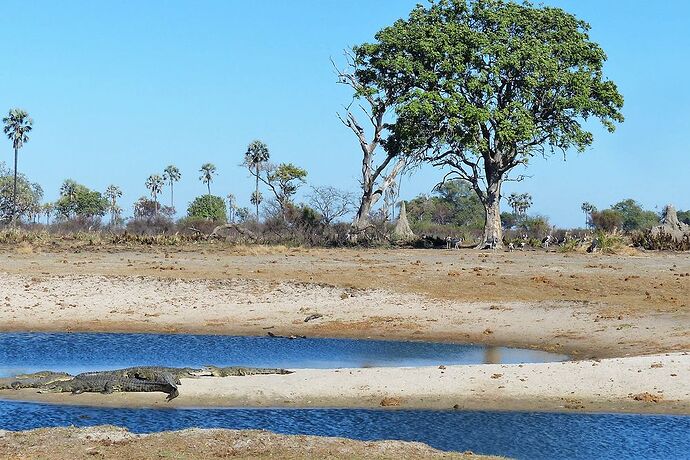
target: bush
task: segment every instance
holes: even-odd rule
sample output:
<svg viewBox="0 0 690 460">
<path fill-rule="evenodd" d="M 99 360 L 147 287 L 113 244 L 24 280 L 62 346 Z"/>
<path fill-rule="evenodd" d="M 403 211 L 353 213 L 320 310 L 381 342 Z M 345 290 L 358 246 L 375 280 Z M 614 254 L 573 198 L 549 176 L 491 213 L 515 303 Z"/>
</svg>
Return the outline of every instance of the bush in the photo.
<svg viewBox="0 0 690 460">
<path fill-rule="evenodd" d="M 663 250 L 686 251 L 690 250 L 690 239 L 686 238 L 680 241 L 676 241 L 672 236 L 664 233 L 654 234 L 649 230 L 637 232 L 632 235 L 632 241 L 635 246 L 650 250 Z"/>
<path fill-rule="evenodd" d="M 189 218 L 198 219 L 204 219 L 219 223 L 223 223 L 227 222 L 226 207 L 224 199 L 220 197 L 206 194 L 198 197 L 189 205 L 187 212 Z"/>
<path fill-rule="evenodd" d="M 128 221 L 125 228 L 127 232 L 138 235 L 148 235 L 171 234 L 175 232 L 175 224 L 171 219 L 160 214 L 158 217 L 146 218 L 135 218 Z"/>
<path fill-rule="evenodd" d="M 602 211 L 595 211 L 591 213 L 591 219 L 595 229 L 605 232 L 614 232 L 622 227 L 624 219 L 623 215 L 618 211 L 607 209 Z"/>
</svg>

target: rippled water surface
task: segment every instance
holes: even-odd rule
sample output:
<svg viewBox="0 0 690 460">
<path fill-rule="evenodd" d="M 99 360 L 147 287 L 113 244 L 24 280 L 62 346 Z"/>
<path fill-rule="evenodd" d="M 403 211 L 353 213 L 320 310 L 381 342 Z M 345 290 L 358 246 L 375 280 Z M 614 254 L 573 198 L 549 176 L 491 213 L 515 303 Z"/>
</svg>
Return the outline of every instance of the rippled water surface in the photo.
<svg viewBox="0 0 690 460">
<path fill-rule="evenodd" d="M 633 415 L 532 413 L 518 412 L 481 412 L 394 410 L 292 409 L 124 409 L 58 406 L 0 401 L 0 429 L 19 430 L 52 426 L 87 426 L 105 424 L 124 426 L 135 432 L 151 432 L 192 427 L 244 429 L 267 429 L 278 433 L 340 436 L 364 440 L 395 439 L 424 442 L 438 449 L 461 451 L 471 450 L 477 453 L 500 455 L 521 459 L 677 459 L 690 458 L 690 417 Z"/>
<path fill-rule="evenodd" d="M 511 363 L 561 361 L 568 357 L 538 351 L 507 348 L 488 348 L 483 346 L 419 342 L 376 341 L 339 339 L 300 339 L 292 340 L 264 337 L 253 337 L 190 335 L 79 333 L 0 333 L 0 376 L 46 369 L 76 372 L 141 365 L 200 366 L 205 364 L 297 368 L 410 366 L 462 364 L 479 364 L 487 362 Z"/>
</svg>

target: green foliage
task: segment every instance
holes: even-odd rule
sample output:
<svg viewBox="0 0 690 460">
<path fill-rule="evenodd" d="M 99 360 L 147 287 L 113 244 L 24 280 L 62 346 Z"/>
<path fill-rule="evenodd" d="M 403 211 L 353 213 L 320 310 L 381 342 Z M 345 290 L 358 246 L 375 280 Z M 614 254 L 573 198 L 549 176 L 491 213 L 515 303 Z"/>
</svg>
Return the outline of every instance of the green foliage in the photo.
<svg viewBox="0 0 690 460">
<path fill-rule="evenodd" d="M 208 193 L 210 196 L 210 185 L 213 180 L 213 178 L 217 171 L 217 169 L 215 165 L 211 163 L 206 163 L 201 166 L 199 171 L 201 174 L 199 178 L 203 183 L 207 185 Z"/>
<path fill-rule="evenodd" d="M 596 212 L 596 208 L 590 205 L 587 209 L 594 209 L 589 213 L 590 220 L 595 229 L 611 232 L 617 229 L 627 232 L 648 229 L 658 224 L 660 219 L 658 214 L 652 211 L 644 210 L 634 199 L 627 199 L 614 204 L 611 208 Z M 583 204 L 583 210 L 585 209 Z"/>
<path fill-rule="evenodd" d="M 621 228 L 624 220 L 623 216 L 620 212 L 610 209 L 606 209 L 601 211 L 595 211 L 591 213 L 591 222 L 595 229 L 606 232 L 611 232 Z"/>
<path fill-rule="evenodd" d="M 651 228 L 659 223 L 659 215 L 652 211 L 643 210 L 641 206 L 633 199 L 626 199 L 612 206 L 612 209 L 620 213 L 623 219 L 622 224 L 622 229 L 627 232 Z"/>
<path fill-rule="evenodd" d="M 174 182 L 178 182 L 181 178 L 181 174 L 179 169 L 174 165 L 169 165 L 164 169 L 163 178 L 168 183 L 172 186 Z"/>
<path fill-rule="evenodd" d="M 225 202 L 222 197 L 211 195 L 203 195 L 196 198 L 193 202 L 189 204 L 187 214 L 189 218 L 194 218 L 210 220 L 223 223 L 227 221 L 226 209 Z"/>
<path fill-rule="evenodd" d="M 40 202 L 43 196 L 43 191 L 40 185 L 36 183 L 31 183 L 26 176 L 22 174 L 18 174 L 17 179 L 17 193 L 16 206 L 18 216 L 28 216 L 40 213 Z M 12 218 L 13 202 L 13 174 L 4 165 L 4 163 L 0 163 L 0 220 L 6 220 Z"/>
<path fill-rule="evenodd" d="M 268 169 L 266 179 L 267 183 L 274 193 L 282 208 L 285 209 L 287 205 L 291 203 L 293 198 L 300 186 L 306 182 L 307 170 L 298 167 L 291 163 L 282 163 L 276 167 Z"/>
<path fill-rule="evenodd" d="M 408 152 L 425 151 L 434 165 L 450 167 L 458 176 L 470 182 L 484 204 L 493 212 L 497 212 L 501 183 L 512 169 L 519 165 L 526 165 L 533 155 L 572 149 L 582 151 L 593 142 L 593 134 L 586 129 L 581 120 L 597 119 L 610 131 L 615 130 L 615 122 L 622 122 L 623 99 L 614 83 L 603 77 L 604 52 L 588 35 L 589 25 L 561 9 L 503 0 L 439 0 L 427 6 L 417 5 L 406 20 L 399 20 L 377 33 L 375 42 L 355 47 L 356 77 L 365 93 L 373 88 L 392 97 L 396 116 L 388 127 L 391 134 L 383 143 L 388 152 Z M 500 229 L 486 228 L 486 234 Z"/>
<path fill-rule="evenodd" d="M 533 202 L 531 195 L 527 193 L 521 194 L 513 193 L 506 199 L 513 210 L 513 214 L 520 216 L 525 216 L 528 210 L 531 206 Z"/>
<path fill-rule="evenodd" d="M 413 230 L 420 231 L 431 226 L 427 224 L 448 225 L 467 230 L 481 229 L 484 225 L 485 215 L 483 206 L 476 195 L 467 182 L 460 180 L 449 180 L 438 186 L 434 191 L 434 195 L 430 197 L 425 195 L 421 195 L 407 202 L 406 207 L 408 219 Z"/>
<path fill-rule="evenodd" d="M 14 108 L 9 111 L 8 116 L 3 118 L 4 132 L 12 142 L 14 150 L 19 150 L 29 139 L 28 134 L 32 129 L 33 125 L 33 121 L 29 116 L 27 112 L 21 109 Z"/>
<path fill-rule="evenodd" d="M 524 218 L 521 222 L 519 226 L 520 231 L 524 231 L 530 238 L 535 238 L 540 240 L 548 235 L 551 229 L 551 226 L 547 218 L 543 216 L 530 216 Z"/>
<path fill-rule="evenodd" d="M 91 190 L 85 186 L 68 179 L 63 184 L 60 189 L 61 194 L 55 205 L 55 209 L 58 214 L 64 218 L 70 218 L 74 217 L 85 218 L 94 218 L 103 216 L 109 208 L 109 201 L 99 192 Z"/>
<path fill-rule="evenodd" d="M 620 247 L 623 243 L 622 239 L 615 235 L 600 230 L 596 232 L 595 237 L 598 243 L 598 247 L 602 253 L 609 254 L 615 253 L 616 249 Z"/>
<path fill-rule="evenodd" d="M 134 204 L 133 208 L 135 220 L 142 220 L 151 221 L 156 219 L 159 217 L 162 219 L 170 219 L 174 213 L 174 209 L 171 207 L 162 205 L 158 202 L 141 196 Z"/>
<path fill-rule="evenodd" d="M 433 134 L 437 141 L 477 155 L 492 149 L 482 129 L 491 129 L 508 160 L 520 162 L 533 154 L 544 143 L 553 148 L 584 150 L 594 139 L 580 124 L 580 118 L 596 117 L 612 132 L 615 128 L 614 122 L 623 120 L 620 110 L 624 101 L 615 84 L 603 78 L 604 51 L 588 37 L 589 25 L 561 9 L 500 0 L 480 1 L 448 0 L 415 7 L 407 20 L 400 20 L 376 34 L 376 42 L 355 47 L 355 56 L 362 68 L 357 75 L 360 80 L 398 89 L 397 112 L 399 118 L 393 127 L 401 146 L 421 135 Z"/>
<path fill-rule="evenodd" d="M 686 210 L 688 211 L 678 211 L 677 214 L 679 221 L 680 221 L 686 224 L 690 225 L 690 210 Z"/>
<path fill-rule="evenodd" d="M 265 163 L 269 160 L 270 156 L 268 146 L 260 140 L 253 140 L 248 146 L 245 156 L 244 164 L 251 170 L 257 170 Z"/>
<path fill-rule="evenodd" d="M 643 248 L 649 250 L 661 250 L 684 251 L 690 250 L 690 239 L 684 237 L 681 241 L 677 240 L 671 235 L 661 232 L 654 234 L 648 229 L 647 230 L 637 231 L 632 234 L 632 242 L 634 246 Z"/>
</svg>

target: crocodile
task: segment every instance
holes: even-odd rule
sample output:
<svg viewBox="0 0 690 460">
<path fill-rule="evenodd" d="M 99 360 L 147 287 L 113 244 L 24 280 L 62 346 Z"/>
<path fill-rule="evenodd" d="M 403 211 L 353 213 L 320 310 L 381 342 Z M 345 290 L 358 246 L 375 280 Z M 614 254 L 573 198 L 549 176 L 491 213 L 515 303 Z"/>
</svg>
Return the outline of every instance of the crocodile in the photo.
<svg viewBox="0 0 690 460">
<path fill-rule="evenodd" d="M 180 395 L 176 384 L 180 381 L 170 372 L 163 372 L 152 374 L 153 379 L 149 380 L 138 378 L 119 371 L 104 371 L 79 374 L 70 380 L 55 382 L 42 388 L 41 392 L 70 392 L 77 394 L 88 392 L 99 392 L 105 394 L 116 392 L 163 392 L 168 394 L 166 401 L 170 401 Z"/>
<path fill-rule="evenodd" d="M 20 374 L 13 377 L 0 379 L 0 390 L 6 389 L 36 388 L 51 384 L 55 382 L 73 379 L 72 375 L 63 372 L 41 371 L 36 373 L 24 374 Z"/>
<path fill-rule="evenodd" d="M 189 367 L 182 368 L 155 366 L 138 366 L 128 368 L 104 371 L 88 372 L 81 375 L 89 375 L 106 373 L 122 377 L 151 381 L 159 381 L 162 374 L 166 373 L 173 376 L 175 384 L 180 384 L 180 378 L 195 378 L 209 374 L 204 369 L 188 368 Z"/>
<path fill-rule="evenodd" d="M 240 367 L 216 367 L 218 366 L 207 365 L 202 369 L 206 372 L 210 373 L 210 375 L 216 377 L 239 376 L 255 375 L 276 374 L 292 374 L 293 371 L 275 368 L 262 368 Z"/>
</svg>

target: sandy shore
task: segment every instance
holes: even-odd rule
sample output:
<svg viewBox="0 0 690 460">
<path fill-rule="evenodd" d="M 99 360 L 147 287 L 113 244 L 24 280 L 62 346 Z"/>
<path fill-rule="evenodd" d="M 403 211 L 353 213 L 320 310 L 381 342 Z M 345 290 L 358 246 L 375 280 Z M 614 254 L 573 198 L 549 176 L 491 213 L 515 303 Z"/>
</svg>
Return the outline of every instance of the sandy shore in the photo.
<svg viewBox="0 0 690 460">
<path fill-rule="evenodd" d="M 690 414 L 690 352 L 664 355 L 544 364 L 447 366 L 403 368 L 326 369 L 299 369 L 293 374 L 215 378 L 183 379 L 178 398 L 167 404 L 162 393 L 119 393 L 110 395 L 92 394 L 39 394 L 33 389 L 0 391 L 0 398 L 78 405 L 145 407 L 346 407 L 368 408 L 385 407 L 409 408 L 554 411 L 602 411 Z"/>
<path fill-rule="evenodd" d="M 690 351 L 690 260 L 687 254 L 642 254 L 619 256 L 547 253 L 479 253 L 474 251 L 352 250 L 306 250 L 282 248 L 205 248 L 179 250 L 155 248 L 144 252 L 117 248 L 48 252 L 0 253 L 0 331 L 122 331 L 265 335 L 267 331 L 287 335 L 453 341 L 532 348 L 564 353 L 579 359 L 603 359 L 599 362 L 513 366 L 479 366 L 409 369 L 309 370 L 285 377 L 246 377 L 221 381 L 185 381 L 177 405 L 341 406 L 376 407 L 385 397 L 399 398 L 401 407 L 533 409 L 688 413 L 688 357 L 682 353 Z M 41 396 L 93 404 L 161 404 L 158 396 L 144 395 Z M 648 392 L 656 402 L 635 401 L 631 396 Z M 304 318 L 316 312 L 324 316 L 305 324 Z M 26 391 L 2 396 L 28 398 Z"/>
</svg>

